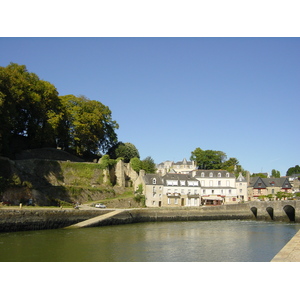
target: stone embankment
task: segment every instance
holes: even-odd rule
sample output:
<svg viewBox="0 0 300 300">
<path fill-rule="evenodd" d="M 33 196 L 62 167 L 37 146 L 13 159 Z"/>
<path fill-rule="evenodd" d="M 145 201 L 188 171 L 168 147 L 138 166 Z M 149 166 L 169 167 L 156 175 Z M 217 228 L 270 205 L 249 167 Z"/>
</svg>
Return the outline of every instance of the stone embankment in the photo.
<svg viewBox="0 0 300 300">
<path fill-rule="evenodd" d="M 228 205 L 216 208 L 216 207 L 185 208 L 179 209 L 150 208 L 124 209 L 118 214 L 95 223 L 91 226 L 99 226 L 148 222 L 171 221 L 190 221 L 213 220 L 254 219 L 253 214 L 247 206 L 239 205 Z M 0 232 L 49 229 L 63 228 L 113 211 L 113 209 L 95 209 L 89 210 L 61 209 L 48 209 L 40 210 L 27 208 L 25 209 L 0 209 Z"/>
<path fill-rule="evenodd" d="M 300 229 L 289 242 L 283 247 L 271 261 L 272 262 L 300 262 Z"/>
<path fill-rule="evenodd" d="M 105 211 L 96 211 L 92 210 L 90 211 L 83 210 L 83 211 L 72 209 L 45 209 L 41 210 L 33 209 L 32 210 L 28 209 L 0 209 L 0 232 L 24 231 L 29 230 L 33 230 L 54 229 L 61 228 L 95 217 L 105 213 Z"/>
</svg>

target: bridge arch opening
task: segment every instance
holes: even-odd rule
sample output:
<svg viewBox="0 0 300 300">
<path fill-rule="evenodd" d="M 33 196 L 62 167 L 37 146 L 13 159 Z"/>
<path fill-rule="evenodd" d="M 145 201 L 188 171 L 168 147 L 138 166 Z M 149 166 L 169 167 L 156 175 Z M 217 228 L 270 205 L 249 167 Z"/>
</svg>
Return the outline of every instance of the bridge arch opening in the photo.
<svg viewBox="0 0 300 300">
<path fill-rule="evenodd" d="M 256 219 L 257 217 L 257 208 L 255 207 L 251 207 L 251 210 L 255 217 Z"/>
<path fill-rule="evenodd" d="M 295 221 L 295 208 L 293 206 L 289 205 L 285 205 L 283 208 L 283 209 L 288 217 L 290 221 Z"/>
<path fill-rule="evenodd" d="M 271 207 L 267 207 L 266 210 L 268 213 L 272 221 L 274 218 L 274 209 Z"/>
</svg>

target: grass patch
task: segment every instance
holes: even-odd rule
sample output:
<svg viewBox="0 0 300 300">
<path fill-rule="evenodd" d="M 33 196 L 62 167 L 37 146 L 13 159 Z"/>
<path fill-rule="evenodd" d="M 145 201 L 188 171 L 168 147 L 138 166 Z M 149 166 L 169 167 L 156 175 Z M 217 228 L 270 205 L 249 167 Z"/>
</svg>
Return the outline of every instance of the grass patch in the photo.
<svg viewBox="0 0 300 300">
<path fill-rule="evenodd" d="M 65 179 L 69 177 L 70 181 L 68 184 L 78 186 L 90 186 L 93 184 L 98 184 L 98 185 L 103 183 L 103 171 L 102 167 L 98 164 L 87 163 L 65 162 L 61 162 L 61 168 Z"/>
</svg>

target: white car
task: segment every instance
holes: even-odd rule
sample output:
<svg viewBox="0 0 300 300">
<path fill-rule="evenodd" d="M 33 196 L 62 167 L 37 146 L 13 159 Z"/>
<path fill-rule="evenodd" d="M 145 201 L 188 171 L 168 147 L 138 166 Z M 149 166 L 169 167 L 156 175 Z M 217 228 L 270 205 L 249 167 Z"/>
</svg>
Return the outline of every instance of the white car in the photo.
<svg viewBox="0 0 300 300">
<path fill-rule="evenodd" d="M 98 203 L 94 206 L 97 208 L 106 208 L 106 206 L 104 204 Z"/>
</svg>

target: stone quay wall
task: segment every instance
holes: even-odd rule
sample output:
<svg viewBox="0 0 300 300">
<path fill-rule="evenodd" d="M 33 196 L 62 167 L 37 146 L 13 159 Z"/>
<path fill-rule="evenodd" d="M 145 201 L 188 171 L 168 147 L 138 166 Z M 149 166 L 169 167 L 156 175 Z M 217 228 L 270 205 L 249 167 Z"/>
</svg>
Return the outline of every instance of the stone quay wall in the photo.
<svg viewBox="0 0 300 300">
<path fill-rule="evenodd" d="M 98 216 L 107 212 L 108 211 L 83 211 L 72 209 L 53 210 L 49 209 L 38 210 L 20 209 L 0 209 L 0 232 L 26 231 L 33 230 L 54 229 L 63 228 L 76 223 Z"/>
<path fill-rule="evenodd" d="M 92 226 L 99 226 L 125 224 L 144 222 L 175 221 L 218 220 L 247 219 L 255 219 L 250 210 L 245 210 L 241 207 L 233 207 L 229 208 L 224 206 L 223 210 L 219 208 L 215 209 L 211 208 L 205 209 L 201 208 L 195 209 L 166 209 L 162 208 L 152 209 L 144 208 L 128 209 L 121 212 L 117 215 L 104 220 Z M 109 212 L 114 210 L 86 210 L 64 209 L 60 210 L 46 209 L 41 210 L 29 209 L 0 209 L 0 232 L 52 229 L 63 228 Z"/>
<path fill-rule="evenodd" d="M 99 226 L 125 224 L 145 222 L 178 221 L 198 221 L 221 220 L 253 220 L 282 221 L 287 222 L 291 221 L 300 222 L 300 201 L 281 201 L 269 203 L 265 202 L 259 203 L 252 202 L 240 204 L 233 204 L 218 206 L 210 206 L 194 208 L 145 208 L 123 209 L 119 214 L 101 221 L 92 226 Z M 49 229 L 63 228 L 112 211 L 116 209 L 94 210 L 56 209 L 27 209 L 0 209 L 0 232 Z M 294 207 L 294 221 L 289 218 L 290 211 L 285 207 Z M 253 211 L 254 206 L 258 211 Z"/>
</svg>

